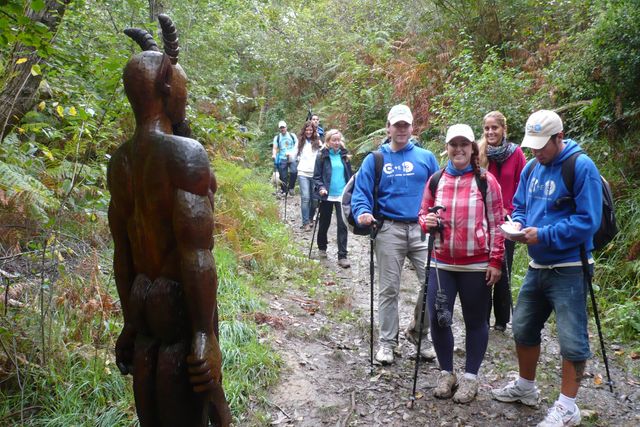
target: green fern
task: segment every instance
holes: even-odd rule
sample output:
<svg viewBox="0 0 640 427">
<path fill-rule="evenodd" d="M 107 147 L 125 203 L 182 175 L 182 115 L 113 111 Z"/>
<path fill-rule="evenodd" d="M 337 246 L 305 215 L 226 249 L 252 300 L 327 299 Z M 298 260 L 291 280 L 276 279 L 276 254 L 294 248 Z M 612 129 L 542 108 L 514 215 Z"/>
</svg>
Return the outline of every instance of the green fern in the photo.
<svg viewBox="0 0 640 427">
<path fill-rule="evenodd" d="M 40 220 L 47 220 L 48 216 L 46 212 L 55 209 L 59 208 L 59 201 L 54 197 L 54 193 L 34 177 L 28 174 L 27 170 L 16 164 L 9 164 L 0 160 L 0 189 L 4 190 L 9 198 L 26 207 L 27 211 L 34 217 Z"/>
</svg>

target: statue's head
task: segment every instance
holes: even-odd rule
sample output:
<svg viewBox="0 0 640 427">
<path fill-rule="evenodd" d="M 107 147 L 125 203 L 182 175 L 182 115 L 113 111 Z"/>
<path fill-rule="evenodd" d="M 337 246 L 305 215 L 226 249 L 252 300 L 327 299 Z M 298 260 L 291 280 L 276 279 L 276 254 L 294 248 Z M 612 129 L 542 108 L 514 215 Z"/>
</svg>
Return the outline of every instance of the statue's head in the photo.
<svg viewBox="0 0 640 427">
<path fill-rule="evenodd" d="M 161 52 L 153 38 L 147 31 L 139 29 L 126 29 L 125 33 L 140 45 L 144 51 L 132 57 L 125 67 L 123 74 L 124 88 L 137 119 L 141 120 L 159 113 L 164 113 L 175 127 L 184 122 L 187 97 L 186 85 L 187 81 L 186 75 L 181 67 L 177 64 L 179 50 L 177 32 L 171 20 L 167 15 L 161 14 L 158 18 L 161 26 L 165 52 Z"/>
</svg>

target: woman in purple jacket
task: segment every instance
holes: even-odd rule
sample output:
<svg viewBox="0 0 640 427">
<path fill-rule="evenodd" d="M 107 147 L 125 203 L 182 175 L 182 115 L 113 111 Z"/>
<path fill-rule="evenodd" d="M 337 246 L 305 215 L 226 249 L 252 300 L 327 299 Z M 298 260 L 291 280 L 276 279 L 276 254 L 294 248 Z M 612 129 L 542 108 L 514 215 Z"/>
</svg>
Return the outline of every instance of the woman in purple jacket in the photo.
<svg viewBox="0 0 640 427">
<path fill-rule="evenodd" d="M 521 173 L 526 164 L 526 159 L 520 147 L 512 142 L 507 141 L 507 122 L 505 116 L 500 111 L 493 111 L 486 114 L 483 120 L 483 135 L 478 144 L 480 153 L 479 158 L 480 166 L 486 169 L 495 176 L 501 187 L 504 210 L 504 215 L 511 215 L 513 208 L 512 200 L 519 182 Z M 510 319 L 512 300 L 510 286 L 510 276 L 515 246 L 515 242 L 505 239 L 505 254 L 500 281 L 493 286 L 493 298 L 489 300 L 487 320 L 490 324 L 491 309 L 493 304 L 495 319 L 495 330 L 504 331 Z"/>
</svg>

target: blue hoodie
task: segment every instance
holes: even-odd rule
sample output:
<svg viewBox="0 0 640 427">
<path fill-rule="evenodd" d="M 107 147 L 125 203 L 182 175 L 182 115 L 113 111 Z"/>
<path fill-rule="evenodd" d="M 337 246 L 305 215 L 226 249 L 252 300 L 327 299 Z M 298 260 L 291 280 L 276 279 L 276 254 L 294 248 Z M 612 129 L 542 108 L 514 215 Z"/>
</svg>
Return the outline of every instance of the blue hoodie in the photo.
<svg viewBox="0 0 640 427">
<path fill-rule="evenodd" d="M 382 145 L 379 150 L 383 153 L 383 166 L 378 193 L 378 200 L 381 216 L 400 221 L 417 221 L 418 214 L 426 182 L 431 175 L 439 169 L 435 156 L 429 151 L 416 146 L 412 142 L 408 142 L 402 149 L 396 152 L 392 152 L 389 144 Z M 375 174 L 375 165 L 374 156 L 370 155 L 365 158 L 358 174 L 352 196 L 352 208 L 354 219 L 364 213 L 373 213 L 373 193 Z"/>
<path fill-rule="evenodd" d="M 538 227 L 538 244 L 528 246 L 529 255 L 537 264 L 546 265 L 580 261 L 580 245 L 585 243 L 587 251 L 587 258 L 591 256 L 590 252 L 593 248 L 592 239 L 601 222 L 602 189 L 599 171 L 591 159 L 585 155 L 581 155 L 576 159 L 573 195 L 567 189 L 562 178 L 561 167 L 563 162 L 574 153 L 583 151 L 574 140 L 564 140 L 565 148 L 549 165 L 536 164 L 530 174 L 528 171 L 533 160 L 529 161 L 521 173 L 520 182 L 513 200 L 514 208 L 512 216 L 513 221 L 521 223 L 524 227 Z M 563 203 L 556 207 L 555 201 L 563 197 L 568 197 L 575 200 L 575 206 L 571 203 Z"/>
</svg>

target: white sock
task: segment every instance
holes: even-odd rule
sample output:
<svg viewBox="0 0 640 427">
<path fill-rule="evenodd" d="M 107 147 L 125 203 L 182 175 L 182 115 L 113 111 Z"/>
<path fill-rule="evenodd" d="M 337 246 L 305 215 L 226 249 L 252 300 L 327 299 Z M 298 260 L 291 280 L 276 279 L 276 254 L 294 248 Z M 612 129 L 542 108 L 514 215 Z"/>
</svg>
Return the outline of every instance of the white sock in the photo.
<svg viewBox="0 0 640 427">
<path fill-rule="evenodd" d="M 535 387 L 535 380 L 529 380 L 519 376 L 517 380 L 517 386 L 521 389 L 526 391 L 529 390 L 533 390 Z"/>
<path fill-rule="evenodd" d="M 465 372 L 463 376 L 463 377 L 467 379 L 476 380 L 477 378 L 477 374 L 473 374 L 471 373 Z"/>
<path fill-rule="evenodd" d="M 565 408 L 570 412 L 574 412 L 576 407 L 575 402 L 576 398 L 572 398 L 568 397 L 561 393 L 558 398 L 557 402 Z"/>
</svg>

